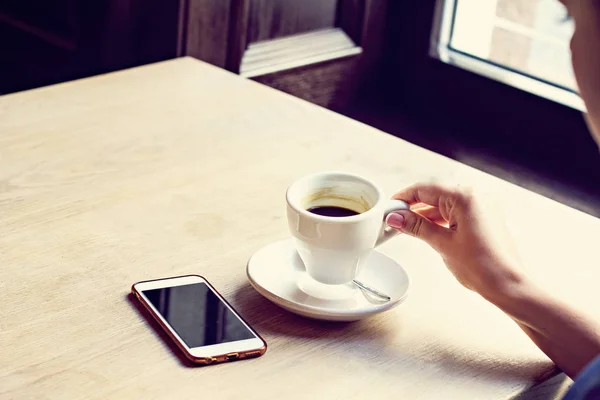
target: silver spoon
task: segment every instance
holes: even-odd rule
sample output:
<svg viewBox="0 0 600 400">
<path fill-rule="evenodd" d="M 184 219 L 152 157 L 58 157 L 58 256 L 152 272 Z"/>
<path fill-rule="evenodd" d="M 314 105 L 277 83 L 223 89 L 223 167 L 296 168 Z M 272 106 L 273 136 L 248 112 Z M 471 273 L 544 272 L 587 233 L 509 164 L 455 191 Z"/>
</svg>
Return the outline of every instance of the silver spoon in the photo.
<svg viewBox="0 0 600 400">
<path fill-rule="evenodd" d="M 361 289 L 364 290 L 369 293 L 386 301 L 390 301 L 391 297 L 372 288 L 368 286 L 357 280 L 352 280 L 353 283 Z"/>
</svg>

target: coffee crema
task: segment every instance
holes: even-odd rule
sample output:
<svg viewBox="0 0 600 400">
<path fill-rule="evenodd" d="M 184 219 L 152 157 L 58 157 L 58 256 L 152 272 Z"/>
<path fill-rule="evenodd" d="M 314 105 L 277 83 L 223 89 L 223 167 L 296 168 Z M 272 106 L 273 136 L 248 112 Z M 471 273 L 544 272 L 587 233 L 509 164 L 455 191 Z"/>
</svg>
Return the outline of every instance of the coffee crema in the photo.
<svg viewBox="0 0 600 400">
<path fill-rule="evenodd" d="M 353 210 L 342 207 L 334 206 L 315 206 L 317 207 L 312 207 L 306 210 L 314 214 L 330 217 L 348 217 L 360 214 L 360 213 Z"/>
</svg>

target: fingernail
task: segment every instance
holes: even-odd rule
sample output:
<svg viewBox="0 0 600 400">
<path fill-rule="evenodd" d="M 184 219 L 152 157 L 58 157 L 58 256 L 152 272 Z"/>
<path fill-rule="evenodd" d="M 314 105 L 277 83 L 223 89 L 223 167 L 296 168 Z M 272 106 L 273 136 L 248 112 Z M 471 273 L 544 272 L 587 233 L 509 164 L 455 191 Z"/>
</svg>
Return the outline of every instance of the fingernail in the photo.
<svg viewBox="0 0 600 400">
<path fill-rule="evenodd" d="M 386 221 L 386 223 L 391 227 L 396 229 L 400 229 L 404 227 L 405 217 L 402 215 L 398 213 L 391 213 L 387 216 Z"/>
</svg>

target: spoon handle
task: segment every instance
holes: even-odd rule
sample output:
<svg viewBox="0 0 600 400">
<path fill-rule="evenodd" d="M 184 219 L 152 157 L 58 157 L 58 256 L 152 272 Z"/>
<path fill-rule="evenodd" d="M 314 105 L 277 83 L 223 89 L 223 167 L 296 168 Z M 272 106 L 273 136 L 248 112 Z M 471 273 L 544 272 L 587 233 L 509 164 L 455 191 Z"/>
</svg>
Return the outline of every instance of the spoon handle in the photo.
<svg viewBox="0 0 600 400">
<path fill-rule="evenodd" d="M 362 289 L 378 297 L 387 301 L 391 301 L 391 297 L 376 290 L 368 286 L 357 280 L 353 280 L 352 282 L 357 286 Z"/>
</svg>

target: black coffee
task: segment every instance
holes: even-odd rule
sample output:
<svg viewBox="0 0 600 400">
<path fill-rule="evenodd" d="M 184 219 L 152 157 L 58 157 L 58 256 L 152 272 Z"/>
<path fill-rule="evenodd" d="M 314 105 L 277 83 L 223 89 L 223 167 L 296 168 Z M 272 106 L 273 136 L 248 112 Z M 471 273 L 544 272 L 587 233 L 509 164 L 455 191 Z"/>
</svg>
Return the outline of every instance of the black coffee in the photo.
<svg viewBox="0 0 600 400">
<path fill-rule="evenodd" d="M 346 208 L 334 206 L 317 206 L 308 209 L 307 211 L 318 215 L 332 217 L 347 217 L 357 215 L 360 213 Z"/>
</svg>

